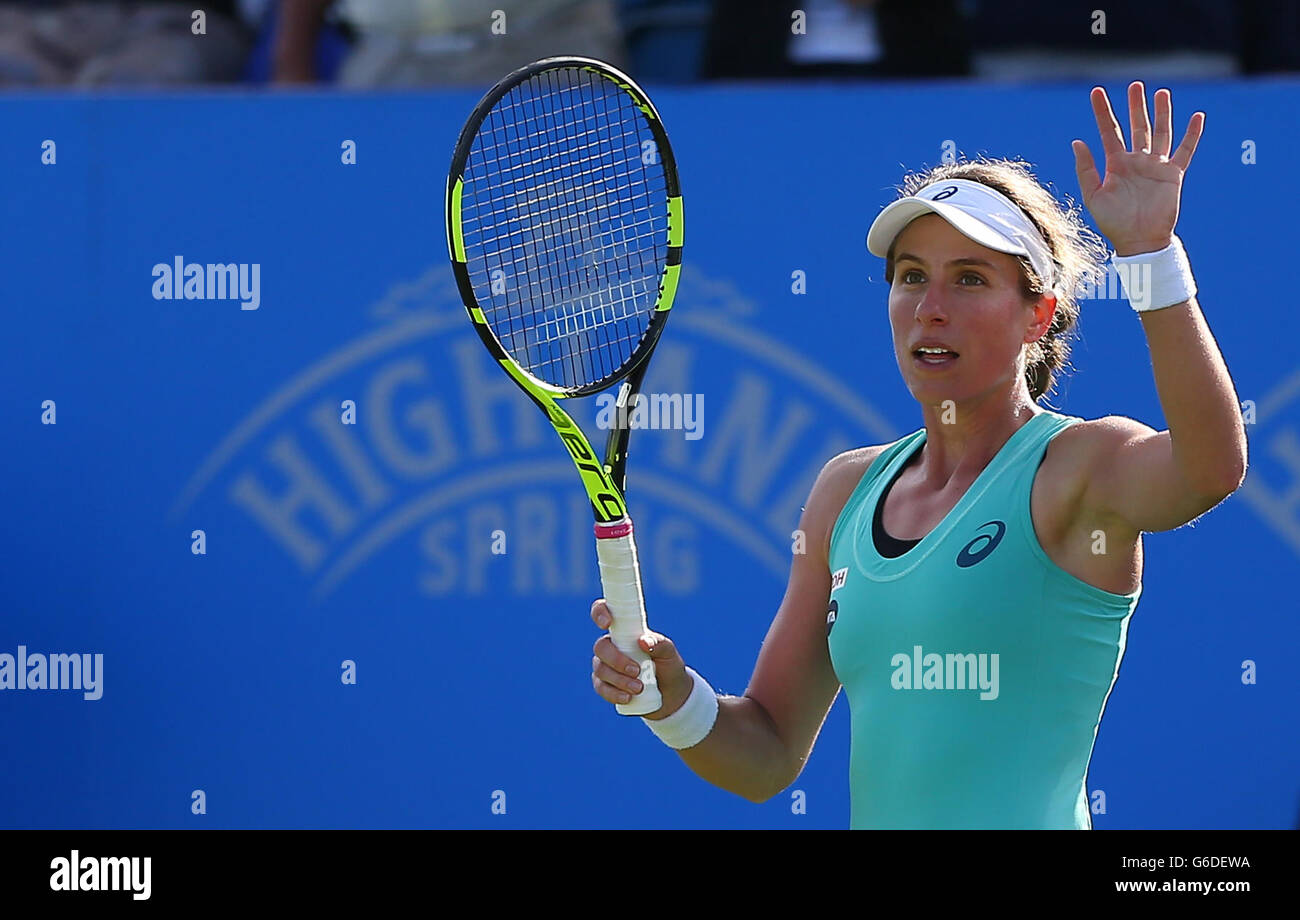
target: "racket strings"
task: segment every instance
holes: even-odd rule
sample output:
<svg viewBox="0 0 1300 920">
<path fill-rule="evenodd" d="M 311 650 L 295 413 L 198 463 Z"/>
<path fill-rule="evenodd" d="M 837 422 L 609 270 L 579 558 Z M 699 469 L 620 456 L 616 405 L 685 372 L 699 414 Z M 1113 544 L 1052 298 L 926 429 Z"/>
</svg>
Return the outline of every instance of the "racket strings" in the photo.
<svg viewBox="0 0 1300 920">
<path fill-rule="evenodd" d="M 512 89 L 483 120 L 466 165 L 461 209 L 469 271 L 481 309 L 499 341 L 517 362 L 540 379 L 567 388 L 594 384 L 611 376 L 628 362 L 650 325 L 666 258 L 667 217 L 665 176 L 658 158 L 643 159 L 644 145 L 654 137 L 626 93 L 599 75 L 573 70 L 549 70 Z"/>
<path fill-rule="evenodd" d="M 598 318 L 595 313 L 606 305 L 606 298 L 583 283 L 581 279 L 577 283 L 578 296 L 566 297 L 562 296 L 548 304 L 548 316 L 554 316 L 553 332 L 548 331 L 545 324 L 531 345 L 538 354 L 548 356 L 556 352 L 568 358 L 568 370 L 574 373 L 585 374 L 588 380 L 598 379 L 612 372 L 610 355 L 612 342 L 599 340 L 600 319 L 608 321 L 603 315 Z M 590 223 L 575 205 L 560 210 L 562 226 L 569 232 L 562 235 L 562 239 L 581 248 L 584 254 L 594 249 Z M 600 156 L 612 162 L 604 134 L 595 134 L 593 144 L 583 144 L 575 137 L 569 139 L 571 147 L 596 147 Z M 588 118 L 597 113 L 584 110 L 591 98 L 580 94 L 577 99 L 581 124 L 586 124 Z M 553 109 L 545 115 L 554 134 L 560 135 L 559 125 L 563 110 Z M 548 176 L 541 179 L 549 192 L 553 184 L 571 184 L 557 176 Z M 546 76 L 547 88 L 552 94 L 558 90 L 556 75 L 549 72 Z M 597 192 L 597 197 L 604 199 L 596 207 L 607 207 L 608 197 Z M 576 252 L 565 252 L 570 263 Z M 580 340 L 569 338 L 575 334 L 581 336 Z M 579 347 L 565 349 L 571 343 Z M 548 350 L 550 343 L 560 343 Z M 563 154 L 562 150 L 557 156 L 557 161 Z"/>
<path fill-rule="evenodd" d="M 574 341 L 571 349 L 558 348 L 555 353 L 546 351 L 536 330 L 547 314 L 538 315 L 534 301 L 530 306 L 529 335 L 525 336 L 522 350 L 531 370 L 538 374 L 557 371 L 566 372 L 569 379 L 592 381 L 598 377 L 596 367 L 602 357 L 589 340 Z M 561 132 L 559 117 L 563 110 L 538 104 L 543 100 L 552 101 L 558 98 L 553 73 L 538 76 L 547 83 L 542 95 L 533 95 L 528 98 L 533 115 L 542 123 L 545 139 L 539 149 L 543 155 L 558 160 L 563 150 L 555 141 L 562 138 L 576 145 L 577 140 Z M 582 215 L 575 216 L 571 210 L 562 207 L 550 210 L 551 222 L 543 220 L 538 223 L 539 231 L 554 226 L 565 270 L 576 254 L 574 246 L 589 241 L 573 239 L 583 226 Z M 556 284 L 557 274 L 546 270 L 561 267 L 553 260 L 541 259 L 542 252 L 533 251 L 526 265 L 526 273 L 530 280 L 534 277 L 533 268 L 550 289 L 545 308 L 560 317 L 562 293 L 576 287 L 570 279 L 560 275 L 561 284 Z M 563 191 L 562 175 L 552 173 L 541 177 L 531 177 L 525 181 L 548 192 Z M 573 125 L 585 125 L 585 119 L 579 118 Z M 538 199 L 528 199 L 527 205 L 534 204 Z"/>
<path fill-rule="evenodd" d="M 512 156 L 504 159 L 484 156 L 480 162 L 485 168 L 490 167 L 492 171 L 490 174 L 502 180 L 515 181 L 520 176 L 538 181 L 549 173 L 559 169 L 538 169 L 546 160 L 541 158 L 527 162 L 514 162 L 517 157 Z M 569 148 L 574 154 L 589 150 L 601 151 L 595 156 L 576 159 L 577 163 L 590 162 L 606 162 L 607 147 L 598 141 Z M 546 132 L 537 132 L 524 138 L 515 138 L 517 144 L 546 137 Z M 623 119 L 617 126 L 627 125 L 635 128 L 636 122 Z M 583 123 L 579 121 L 560 126 L 557 130 L 561 128 L 571 128 Z M 510 164 L 502 167 L 502 163 Z"/>
<path fill-rule="evenodd" d="M 485 237 L 479 242 L 483 245 L 493 245 L 519 231 L 508 228 L 509 223 L 523 224 L 523 216 L 509 217 L 511 211 L 518 211 L 519 207 L 512 204 L 495 209 L 485 209 L 483 213 L 474 215 L 472 219 L 463 220 L 463 224 L 467 229 L 473 225 L 497 228 L 503 231 L 500 237 Z M 598 168 L 590 172 L 606 174 L 601 178 L 585 184 L 568 186 L 567 192 L 578 192 L 588 189 L 594 189 L 593 194 L 574 199 L 570 196 L 566 201 L 571 204 L 584 204 L 589 201 L 608 201 L 608 171 Z M 544 205 L 559 197 L 559 193 L 543 196 L 522 202 L 523 206 Z"/>
<path fill-rule="evenodd" d="M 563 246 L 557 246 L 533 251 L 526 255 L 519 255 L 509 261 L 501 260 L 500 266 L 517 265 L 527 260 L 534 260 L 538 257 L 556 254 L 564 251 Z M 626 223 L 625 228 L 648 227 L 652 229 L 643 234 L 653 240 L 653 230 L 662 224 L 659 220 L 650 218 L 640 221 Z M 490 245 L 494 246 L 511 245 L 512 234 L 507 233 L 496 236 L 483 238 L 482 244 L 486 246 Z M 619 243 L 625 243 L 634 241 L 625 236 Z M 542 225 L 547 224 L 543 220 Z"/>
</svg>

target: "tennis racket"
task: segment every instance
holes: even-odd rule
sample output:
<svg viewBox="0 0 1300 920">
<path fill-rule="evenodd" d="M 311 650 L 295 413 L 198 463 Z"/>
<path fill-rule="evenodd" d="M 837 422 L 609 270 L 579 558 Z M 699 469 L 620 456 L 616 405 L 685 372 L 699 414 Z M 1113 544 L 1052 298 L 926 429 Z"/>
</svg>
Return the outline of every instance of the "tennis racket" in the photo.
<svg viewBox="0 0 1300 920">
<path fill-rule="evenodd" d="M 682 203 L 675 163 L 659 114 L 645 93 L 626 75 L 597 59 L 557 57 L 537 61 L 506 76 L 476 105 L 459 137 L 449 171 L 446 208 L 448 242 L 454 276 L 475 329 L 492 356 L 548 417 L 573 460 L 592 504 L 600 578 L 612 621 L 609 633 L 616 647 L 639 663 L 643 690 L 616 709 L 625 716 L 652 713 L 662 705 L 652 662 L 636 642 L 647 628 L 633 527 L 623 496 L 629 431 L 625 423 L 671 308 L 678 283 L 683 234 Z M 592 396 L 620 384 L 603 461 L 558 400 Z"/>
</svg>

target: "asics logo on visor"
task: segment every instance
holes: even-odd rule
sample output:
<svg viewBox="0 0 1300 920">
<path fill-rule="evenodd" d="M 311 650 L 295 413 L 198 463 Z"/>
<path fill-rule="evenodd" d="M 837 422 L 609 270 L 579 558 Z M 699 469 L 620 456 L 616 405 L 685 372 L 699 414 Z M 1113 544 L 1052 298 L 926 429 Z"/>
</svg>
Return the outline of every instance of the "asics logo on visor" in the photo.
<svg viewBox="0 0 1300 920">
<path fill-rule="evenodd" d="M 931 196 L 930 200 L 935 201 L 946 199 L 956 194 L 960 190 L 954 186 L 950 186 L 943 189 L 937 193 Z"/>
</svg>

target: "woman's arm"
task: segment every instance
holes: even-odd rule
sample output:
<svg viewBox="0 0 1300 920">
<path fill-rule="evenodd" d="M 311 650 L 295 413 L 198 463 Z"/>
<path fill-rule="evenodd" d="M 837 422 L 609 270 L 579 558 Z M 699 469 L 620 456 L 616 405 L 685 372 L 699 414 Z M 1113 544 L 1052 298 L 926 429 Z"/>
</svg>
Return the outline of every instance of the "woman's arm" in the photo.
<svg viewBox="0 0 1300 920">
<path fill-rule="evenodd" d="M 1148 339 L 1157 390 L 1169 429 L 1160 433 L 1141 423 L 1118 416 L 1106 419 L 1105 442 L 1097 452 L 1082 502 L 1089 514 L 1122 519 L 1136 531 L 1164 531 L 1187 523 L 1220 502 L 1243 482 L 1247 465 L 1247 443 L 1237 395 L 1231 377 L 1195 297 L 1171 306 L 1140 311 L 1141 322 Z M 1104 89 L 1094 88 L 1091 100 L 1106 158 L 1104 182 L 1085 143 L 1075 140 L 1076 167 L 1084 201 L 1099 227 L 1121 257 L 1154 253 L 1171 245 L 1179 211 L 1182 182 L 1204 127 L 1204 113 L 1194 113 L 1181 145 L 1172 153 L 1172 101 L 1168 89 L 1155 93 L 1155 133 L 1148 118 L 1144 86 L 1136 81 L 1128 88 L 1133 150 L 1128 150 Z"/>
<path fill-rule="evenodd" d="M 790 785 L 802 771 L 840 686 L 830 661 L 826 626 L 830 589 L 828 554 L 830 533 L 838 515 L 864 472 L 884 447 L 872 447 L 841 454 L 828 463 L 817 478 L 800 521 L 808 553 L 794 555 L 787 590 L 763 644 L 747 690 L 741 697 L 720 697 L 716 726 L 699 744 L 678 752 L 684 762 L 703 779 L 754 802 L 765 802 Z"/>
</svg>

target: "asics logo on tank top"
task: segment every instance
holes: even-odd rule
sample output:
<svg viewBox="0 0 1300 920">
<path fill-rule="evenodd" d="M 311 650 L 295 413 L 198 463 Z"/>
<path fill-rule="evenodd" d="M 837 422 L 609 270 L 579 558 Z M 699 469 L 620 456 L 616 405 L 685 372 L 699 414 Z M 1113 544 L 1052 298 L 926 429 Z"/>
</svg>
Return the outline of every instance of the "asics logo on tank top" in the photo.
<svg viewBox="0 0 1300 920">
<path fill-rule="evenodd" d="M 962 548 L 956 559 L 956 564 L 962 568 L 974 566 L 990 555 L 1001 541 L 1006 531 L 1006 526 L 1004 522 L 996 520 L 981 525 L 981 529 L 991 527 L 996 528 L 996 534 L 981 533 Z M 986 541 L 981 546 L 981 541 Z"/>
</svg>

